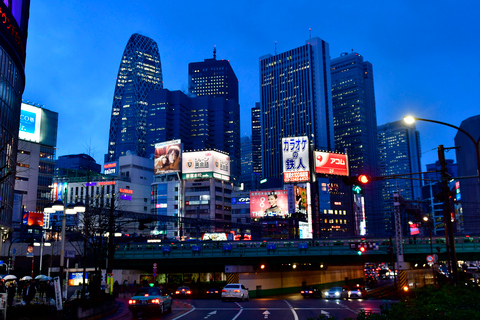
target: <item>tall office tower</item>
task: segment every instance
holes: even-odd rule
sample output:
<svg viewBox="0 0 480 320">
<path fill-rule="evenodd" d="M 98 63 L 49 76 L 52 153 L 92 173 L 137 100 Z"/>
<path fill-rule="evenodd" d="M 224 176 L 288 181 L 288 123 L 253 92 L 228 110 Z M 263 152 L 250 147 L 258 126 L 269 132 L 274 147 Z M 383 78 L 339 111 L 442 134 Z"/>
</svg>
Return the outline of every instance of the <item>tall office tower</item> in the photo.
<svg viewBox="0 0 480 320">
<path fill-rule="evenodd" d="M 350 170 L 350 175 L 368 174 L 373 177 L 377 175 L 377 128 L 376 113 L 372 64 L 364 60 L 362 56 L 354 51 L 350 53 L 343 53 L 340 57 L 331 60 L 331 71 L 332 91 L 333 113 L 336 150 L 340 152 L 347 151 Z M 371 183 L 363 187 L 365 216 L 368 221 L 378 207 L 378 200 L 376 183 Z M 351 187 L 346 187 L 347 194 L 351 194 Z"/>
<path fill-rule="evenodd" d="M 260 75 L 262 144 L 262 179 L 271 177 L 282 179 L 283 166 L 282 161 L 282 137 L 308 136 L 315 149 L 334 150 L 334 134 L 331 89 L 329 49 L 328 43 L 317 37 L 306 41 L 306 45 L 273 56 L 269 54 L 260 58 Z"/>
<path fill-rule="evenodd" d="M 151 91 L 148 99 L 149 109 L 148 115 L 147 154 L 154 154 L 154 144 L 181 138 L 184 150 L 205 149 L 217 149 L 229 154 L 231 162 L 231 175 L 235 182 L 240 178 L 240 141 L 237 123 L 238 115 L 238 104 L 234 99 L 227 100 L 223 97 L 214 98 L 210 96 L 190 97 L 180 91 L 170 91 L 166 89 Z"/>
<path fill-rule="evenodd" d="M 254 190 L 255 184 L 255 177 L 253 173 L 252 141 L 251 137 L 247 136 L 243 136 L 241 139 L 241 173 L 240 182 L 244 184 L 244 190 Z"/>
<path fill-rule="evenodd" d="M 254 108 L 251 109 L 251 117 L 252 139 L 252 167 L 253 173 L 257 174 L 260 178 L 262 171 L 262 163 L 261 159 L 262 155 L 261 150 L 261 135 L 260 112 L 260 103 L 257 102 Z"/>
<path fill-rule="evenodd" d="M 51 189 L 55 172 L 55 154 L 57 138 L 58 117 L 58 113 L 49 110 L 40 105 L 31 103 L 24 102 L 21 107 L 20 128 L 17 161 L 15 189 L 15 195 L 19 197 L 14 203 L 18 204 L 19 209 L 14 216 L 14 221 L 20 222 L 18 215 L 30 211 L 42 212 L 44 208 L 51 200 Z"/>
<path fill-rule="evenodd" d="M 215 99 L 209 100 L 201 99 L 197 100 L 196 105 L 192 110 L 192 128 L 195 139 L 199 142 L 204 144 L 209 148 L 216 148 L 229 154 L 231 158 L 231 175 L 235 182 L 240 176 L 240 114 L 238 90 L 238 80 L 228 60 L 216 60 L 216 51 L 215 49 L 213 59 L 206 59 L 202 62 L 189 63 L 189 93 L 198 97 L 207 96 Z M 197 120 L 193 119 L 196 112 Z M 207 135 L 209 139 L 205 139 Z M 208 103 L 209 108 L 206 108 Z"/>
<path fill-rule="evenodd" d="M 464 232 L 469 233 L 480 232 L 480 211 L 479 207 L 480 191 L 480 186 L 478 177 L 479 173 L 477 170 L 480 165 L 476 156 L 477 150 L 472 140 L 464 133 L 459 131 L 455 137 L 455 143 L 459 177 L 473 177 L 466 179 L 460 179 L 458 182 L 461 193 L 461 205 L 463 209 L 463 220 Z M 480 115 L 476 115 L 462 121 L 460 128 L 469 133 L 477 142 L 480 136 Z"/>
<path fill-rule="evenodd" d="M 0 238 L 3 234 L 8 233 L 12 220 L 14 196 L 15 174 L 17 159 L 18 139 L 21 105 L 25 84 L 25 70 L 26 47 L 30 1 L 0 1 L 0 9 L 2 13 L 2 22 L 0 26 L 0 81 L 1 85 L 0 96 L 0 207 Z M 27 130 L 33 129 L 30 126 Z"/>
<path fill-rule="evenodd" d="M 154 40 L 136 33 L 130 37 L 123 54 L 120 65 L 114 94 L 110 126 L 108 152 L 105 156 L 105 162 L 111 162 L 128 153 L 137 155 L 142 157 L 146 157 L 147 105 L 147 99 L 149 91 L 163 88 L 162 74 L 160 57 L 157 44 Z"/>
<path fill-rule="evenodd" d="M 378 136 L 379 168 L 379 175 L 382 176 L 417 173 L 421 171 L 420 159 L 421 155 L 420 140 L 419 132 L 415 130 L 415 125 L 408 125 L 402 120 L 378 126 L 377 130 Z M 399 179 L 388 179 L 379 181 L 378 185 L 380 192 L 381 199 L 379 210 L 374 211 L 374 216 L 367 220 L 367 236 L 393 236 L 395 228 L 393 215 L 394 211 L 393 192 L 399 191 L 401 196 L 406 200 L 417 200 L 422 197 L 421 190 L 421 180 Z M 405 235 L 407 231 L 408 216 L 402 217 L 402 229 Z M 420 175 L 406 177 L 417 178 L 422 178 Z"/>
</svg>

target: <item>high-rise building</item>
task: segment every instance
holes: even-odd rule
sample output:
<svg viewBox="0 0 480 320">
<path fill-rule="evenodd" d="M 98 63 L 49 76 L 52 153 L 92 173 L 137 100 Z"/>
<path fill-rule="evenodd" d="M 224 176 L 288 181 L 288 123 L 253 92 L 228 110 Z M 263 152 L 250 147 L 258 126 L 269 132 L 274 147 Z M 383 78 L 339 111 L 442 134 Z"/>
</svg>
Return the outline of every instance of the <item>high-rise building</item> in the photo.
<svg viewBox="0 0 480 320">
<path fill-rule="evenodd" d="M 262 172 L 262 162 L 261 139 L 260 108 L 260 103 L 257 102 L 254 108 L 251 109 L 251 118 L 252 140 L 252 169 L 254 173 L 260 176 Z"/>
<path fill-rule="evenodd" d="M 110 125 L 108 152 L 105 156 L 105 162 L 111 162 L 116 160 L 121 156 L 128 154 L 134 154 L 143 157 L 147 156 L 146 150 L 147 144 L 146 140 L 148 104 L 147 99 L 150 91 L 163 88 L 162 74 L 160 57 L 157 45 L 155 41 L 145 36 L 135 33 L 130 38 L 123 53 L 119 69 L 115 88 Z"/>
<path fill-rule="evenodd" d="M 307 40 L 305 45 L 273 56 L 270 54 L 260 57 L 260 80 L 262 143 L 262 178 L 274 177 L 280 179 L 283 171 L 282 156 L 282 137 L 308 136 L 312 145 L 317 149 L 334 150 L 334 135 L 330 72 L 329 44 L 319 38 L 315 37 Z"/>
<path fill-rule="evenodd" d="M 461 191 L 461 204 L 463 212 L 463 232 L 468 233 L 473 233 L 480 232 L 480 208 L 479 204 L 480 194 L 480 186 L 478 176 L 478 166 L 476 154 L 477 150 L 473 142 L 465 133 L 458 131 L 455 137 L 455 143 L 459 177 L 472 177 L 458 180 L 459 188 L 456 189 Z M 480 115 L 476 115 L 462 121 L 460 128 L 467 132 L 478 142 L 480 135 Z"/>
<path fill-rule="evenodd" d="M 29 103 L 22 103 L 16 174 L 15 194 L 21 197 L 19 200 L 19 211 L 14 216 L 14 222 L 20 222 L 18 214 L 22 214 L 29 211 L 34 212 L 42 212 L 44 208 L 51 200 L 51 189 L 55 172 L 55 152 L 57 139 L 58 113 L 46 109 L 42 106 Z"/>
<path fill-rule="evenodd" d="M 15 174 L 17 159 L 18 137 L 22 96 L 25 86 L 25 70 L 26 47 L 30 1 L 24 1 L 0 1 L 0 8 L 2 15 L 2 22 L 0 26 L 0 80 L 2 84 L 2 90 L 0 90 L 0 136 L 0 235 L 7 233 L 11 225 L 13 210 L 15 178 Z"/>
<path fill-rule="evenodd" d="M 100 175 L 101 169 L 101 165 L 96 163 L 95 159 L 93 159 L 90 155 L 84 154 L 73 154 L 67 155 L 59 156 L 55 162 L 55 176 L 68 176 L 72 174 L 79 176 L 85 176 L 89 171 Z"/>
<path fill-rule="evenodd" d="M 335 146 L 337 150 L 348 154 L 349 166 L 351 176 L 363 174 L 367 174 L 373 177 L 377 176 L 377 128 L 376 113 L 372 64 L 364 60 L 362 56 L 354 51 L 350 53 L 344 53 L 339 57 L 331 60 L 331 72 L 334 130 L 335 134 Z M 363 186 L 364 204 L 366 219 L 378 208 L 378 200 L 376 184 L 374 182 Z M 347 194 L 352 194 L 351 187 L 346 187 Z"/>
<path fill-rule="evenodd" d="M 231 158 L 231 162 L 232 178 L 237 181 L 240 175 L 240 114 L 238 88 L 238 80 L 228 60 L 216 60 L 216 51 L 215 49 L 213 59 L 206 59 L 202 62 L 189 63 L 189 93 L 198 97 L 207 97 L 216 98 L 211 100 L 205 99 L 197 99 L 191 115 L 192 136 L 194 145 L 199 147 L 205 144 L 205 148 L 215 148 L 228 153 Z"/>
<path fill-rule="evenodd" d="M 419 133 L 415 128 L 415 124 L 409 125 L 402 120 L 378 126 L 377 130 L 378 136 L 379 168 L 379 176 L 387 176 L 404 174 L 419 173 L 421 167 L 420 162 L 421 158 L 420 137 Z M 367 217 L 367 235 L 376 237 L 393 236 L 395 228 L 393 215 L 394 211 L 393 193 L 398 191 L 403 198 L 408 201 L 418 200 L 422 197 L 420 180 L 413 180 L 422 178 L 421 175 L 405 176 L 415 179 L 386 179 L 378 182 L 381 199 L 380 207 Z M 402 229 L 404 233 L 407 231 L 408 216 L 405 216 L 401 219 L 403 224 Z"/>
</svg>

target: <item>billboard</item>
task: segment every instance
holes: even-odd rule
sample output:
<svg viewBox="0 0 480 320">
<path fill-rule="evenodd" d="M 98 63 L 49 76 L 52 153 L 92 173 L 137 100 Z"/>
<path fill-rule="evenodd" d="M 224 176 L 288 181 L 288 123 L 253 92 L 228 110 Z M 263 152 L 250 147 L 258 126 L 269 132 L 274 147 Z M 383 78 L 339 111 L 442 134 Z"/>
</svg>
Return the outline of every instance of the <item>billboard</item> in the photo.
<svg viewBox="0 0 480 320">
<path fill-rule="evenodd" d="M 118 175 L 118 167 L 119 169 L 118 161 L 114 162 L 105 163 L 103 167 L 104 167 L 104 174 L 108 175 L 110 174 L 114 175 Z"/>
<path fill-rule="evenodd" d="M 21 107 L 20 121 L 19 132 L 19 139 L 40 143 L 40 129 L 42 110 L 41 108 L 26 104 L 22 102 Z"/>
<path fill-rule="evenodd" d="M 23 224 L 30 226 L 32 226 L 43 227 L 44 221 L 44 214 L 41 212 L 34 212 L 30 211 L 28 212 L 24 212 L 23 219 Z"/>
<path fill-rule="evenodd" d="M 315 165 L 315 173 L 348 176 L 349 176 L 349 171 L 348 158 L 347 154 L 342 154 L 326 152 L 314 151 Z"/>
<path fill-rule="evenodd" d="M 270 191 L 254 191 L 250 192 L 250 217 L 253 218 L 275 217 L 282 218 L 288 218 L 290 215 L 288 209 L 288 194 L 287 190 L 274 190 Z"/>
<path fill-rule="evenodd" d="M 197 152 L 189 152 L 183 154 L 182 165 L 182 179 L 212 178 L 228 181 L 230 180 L 230 158 L 228 155 L 214 151 L 201 151 Z"/>
<path fill-rule="evenodd" d="M 24 67 L 25 63 L 28 20 L 28 14 L 30 1 L 20 0 L 11 0 L 9 1 L 5 0 L 0 2 L 0 31 L 16 54 Z"/>
<path fill-rule="evenodd" d="M 310 180 L 309 171 L 310 173 L 309 162 L 309 141 L 307 136 L 303 136 L 301 137 L 296 137 L 282 138 L 283 160 L 283 176 L 284 182 L 305 182 Z"/>
<path fill-rule="evenodd" d="M 181 140 L 173 140 L 155 144 L 154 167 L 154 174 L 156 175 L 175 172 L 180 172 L 181 167 L 179 166 L 182 162 L 181 155 L 182 157 L 181 148 Z"/>
</svg>

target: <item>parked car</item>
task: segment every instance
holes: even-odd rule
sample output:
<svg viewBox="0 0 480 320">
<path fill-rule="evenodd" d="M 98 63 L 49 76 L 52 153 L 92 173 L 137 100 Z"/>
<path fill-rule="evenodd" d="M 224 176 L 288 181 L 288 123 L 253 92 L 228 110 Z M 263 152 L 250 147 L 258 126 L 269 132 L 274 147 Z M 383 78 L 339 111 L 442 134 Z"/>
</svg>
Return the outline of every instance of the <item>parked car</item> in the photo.
<svg viewBox="0 0 480 320">
<path fill-rule="evenodd" d="M 301 290 L 301 294 L 303 297 L 304 298 L 310 297 L 315 298 L 321 297 L 322 296 L 321 292 L 318 288 L 313 286 L 309 286 Z"/>
<path fill-rule="evenodd" d="M 221 294 L 221 290 L 220 290 L 216 288 L 211 288 L 207 290 L 206 290 L 205 294 L 207 298 L 214 299 L 220 298 Z"/>
<path fill-rule="evenodd" d="M 347 299 L 348 297 L 348 292 L 347 288 L 343 287 L 332 287 L 332 288 L 328 290 L 325 294 L 325 298 L 328 299 L 332 298 L 335 299 Z"/>
<path fill-rule="evenodd" d="M 148 312 L 154 312 L 160 314 L 172 311 L 172 300 L 171 296 L 163 292 L 160 288 L 156 287 L 143 287 L 138 289 L 134 295 L 129 301 L 129 309 L 135 318 L 139 312 L 147 313 Z"/>
<path fill-rule="evenodd" d="M 348 293 L 349 297 L 349 298 L 354 299 L 352 298 L 360 299 L 366 299 L 368 294 L 367 291 L 364 287 L 357 284 L 357 286 L 350 289 Z"/>
<path fill-rule="evenodd" d="M 182 287 L 178 287 L 174 294 L 174 297 L 179 298 L 191 298 L 192 296 L 192 290 L 187 286 L 180 286 Z"/>
<path fill-rule="evenodd" d="M 237 299 L 242 301 L 247 300 L 249 300 L 248 288 L 245 288 L 242 284 L 236 283 L 230 283 L 225 286 L 222 290 L 221 297 L 222 301 L 226 301 L 228 299 L 232 299 L 230 300 Z"/>
</svg>

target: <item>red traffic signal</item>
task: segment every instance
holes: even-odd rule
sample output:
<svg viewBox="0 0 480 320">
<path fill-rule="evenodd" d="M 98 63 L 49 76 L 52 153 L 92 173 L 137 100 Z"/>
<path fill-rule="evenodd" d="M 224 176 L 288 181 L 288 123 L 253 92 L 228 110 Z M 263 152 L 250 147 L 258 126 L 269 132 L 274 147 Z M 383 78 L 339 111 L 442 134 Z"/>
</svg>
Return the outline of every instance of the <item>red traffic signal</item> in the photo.
<svg viewBox="0 0 480 320">
<path fill-rule="evenodd" d="M 370 176 L 366 175 L 367 174 L 363 174 L 358 176 L 358 181 L 363 184 L 366 184 L 370 182 L 371 180 Z"/>
</svg>

